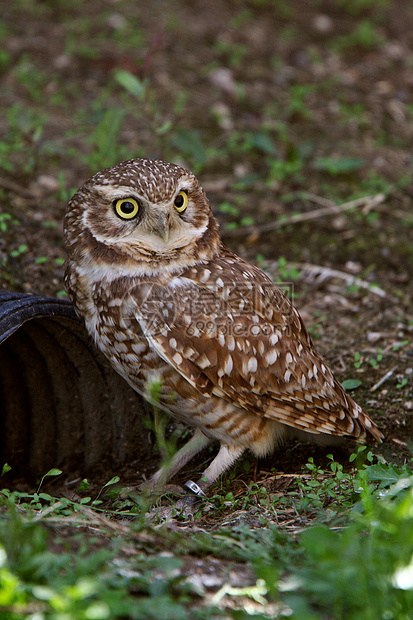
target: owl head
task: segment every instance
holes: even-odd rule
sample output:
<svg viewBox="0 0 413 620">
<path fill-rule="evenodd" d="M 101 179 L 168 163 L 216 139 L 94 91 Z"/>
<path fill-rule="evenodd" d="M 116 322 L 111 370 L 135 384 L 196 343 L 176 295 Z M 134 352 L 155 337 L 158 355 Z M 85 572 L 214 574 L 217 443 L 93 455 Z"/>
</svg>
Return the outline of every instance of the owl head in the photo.
<svg viewBox="0 0 413 620">
<path fill-rule="evenodd" d="M 217 224 L 212 214 L 207 197 L 193 174 L 177 165 L 149 159 L 133 159 L 121 163 L 94 175 L 79 189 L 70 201 L 65 220 L 65 238 L 69 256 L 77 254 L 77 259 L 107 262 L 113 266 L 118 261 L 149 262 L 153 265 L 177 260 L 185 254 L 201 252 L 216 245 L 217 234 Z"/>
</svg>

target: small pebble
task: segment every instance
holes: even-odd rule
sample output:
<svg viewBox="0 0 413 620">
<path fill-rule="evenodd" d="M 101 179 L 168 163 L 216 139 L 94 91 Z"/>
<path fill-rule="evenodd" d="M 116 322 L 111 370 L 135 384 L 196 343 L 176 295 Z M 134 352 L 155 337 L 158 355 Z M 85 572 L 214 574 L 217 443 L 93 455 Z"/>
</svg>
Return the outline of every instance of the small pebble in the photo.
<svg viewBox="0 0 413 620">
<path fill-rule="evenodd" d="M 118 13 L 112 13 L 107 19 L 107 24 L 112 28 L 115 30 L 121 30 L 125 28 L 127 24 L 127 20 L 122 14 Z"/>
<path fill-rule="evenodd" d="M 235 95 L 237 91 L 237 87 L 231 70 L 227 68 L 218 68 L 211 71 L 209 77 L 212 83 L 223 91 L 230 95 Z"/>
<path fill-rule="evenodd" d="M 326 34 L 330 32 L 333 28 L 333 21 L 328 15 L 320 14 L 315 16 L 312 23 L 314 30 L 322 34 Z"/>
</svg>

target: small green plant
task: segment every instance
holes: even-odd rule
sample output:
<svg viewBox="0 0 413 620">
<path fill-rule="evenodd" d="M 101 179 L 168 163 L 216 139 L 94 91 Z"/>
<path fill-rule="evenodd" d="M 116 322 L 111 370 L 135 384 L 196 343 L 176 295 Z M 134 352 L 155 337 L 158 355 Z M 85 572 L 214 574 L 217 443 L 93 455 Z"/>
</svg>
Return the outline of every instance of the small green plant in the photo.
<svg viewBox="0 0 413 620">
<path fill-rule="evenodd" d="M 255 260 L 258 267 L 264 271 L 265 271 L 268 269 L 268 265 L 266 261 L 266 259 L 264 255 L 260 253 L 259 252 L 256 256 Z"/>
<path fill-rule="evenodd" d="M 44 256 L 39 256 L 41 257 L 37 257 L 34 261 L 34 264 L 37 265 L 45 264 L 48 260 L 48 257 Z"/>
<path fill-rule="evenodd" d="M 162 382 L 159 380 L 152 380 L 146 385 L 145 390 L 149 400 L 152 404 L 153 412 L 153 417 L 146 420 L 146 425 L 154 432 L 155 436 L 156 444 L 160 452 L 162 459 L 169 462 L 176 451 L 176 444 L 174 435 L 167 439 L 166 434 L 166 429 L 168 421 L 168 416 L 164 410 L 160 406 L 160 401 L 162 389 Z"/>
<path fill-rule="evenodd" d="M 348 175 L 361 169 L 365 163 L 363 159 L 355 157 L 344 158 L 332 157 L 320 157 L 314 161 L 314 168 L 319 171 L 326 172 L 332 176 Z"/>
<path fill-rule="evenodd" d="M 361 20 L 349 35 L 341 35 L 332 40 L 331 46 L 334 51 L 341 53 L 351 50 L 360 49 L 367 51 L 374 49 L 383 43 L 383 38 L 377 31 L 369 19 Z"/>
<path fill-rule="evenodd" d="M 121 86 L 131 95 L 139 101 L 142 100 L 146 93 L 147 81 L 145 80 L 140 80 L 139 78 L 128 71 L 124 70 L 115 70 L 114 77 L 117 83 Z"/>
<path fill-rule="evenodd" d="M 362 386 L 362 381 L 358 379 L 347 379 L 342 382 L 342 386 L 345 390 L 349 391 L 357 389 L 361 384 Z"/>
<path fill-rule="evenodd" d="M 358 16 L 367 11 L 375 10 L 374 11 L 386 9 L 389 5 L 389 0 L 337 0 L 338 4 L 349 14 L 353 16 Z"/>
<path fill-rule="evenodd" d="M 398 383 L 396 384 L 396 388 L 399 389 L 401 389 L 407 385 L 408 385 L 408 380 L 406 377 L 402 377 L 404 378 L 399 379 Z"/>
<path fill-rule="evenodd" d="M 370 170 L 366 176 L 360 179 L 357 192 L 353 194 L 353 198 L 358 198 L 362 196 L 370 196 L 374 194 L 384 194 L 389 195 L 393 187 L 393 182 L 378 174 L 374 170 Z"/>
<path fill-rule="evenodd" d="M 311 337 L 316 339 L 322 337 L 324 330 L 324 324 L 327 318 L 327 315 L 323 314 L 320 311 L 316 310 L 314 312 L 314 317 L 318 320 L 308 326 L 308 331 Z"/>
<path fill-rule="evenodd" d="M 69 201 L 76 191 L 77 188 L 73 188 L 67 189 L 66 184 L 65 177 L 62 171 L 58 171 L 58 177 L 59 187 L 58 196 L 59 200 L 65 203 Z M 47 222 L 42 222 L 43 226 L 47 226 Z M 52 224 L 56 225 L 56 222 L 52 222 Z"/>
<path fill-rule="evenodd" d="M 44 90 L 46 85 L 50 78 L 47 74 L 33 63 L 25 53 L 23 55 L 14 69 L 15 74 L 17 79 L 24 88 L 33 101 L 37 103 L 41 102 L 44 95 Z"/>
<path fill-rule="evenodd" d="M 378 348 L 375 356 L 368 358 L 368 364 L 375 369 L 377 369 L 383 360 L 383 352 L 382 348 Z M 367 361 L 361 354 L 358 350 L 354 355 L 354 368 L 359 369 L 361 368 L 363 362 Z"/>
<path fill-rule="evenodd" d="M 287 259 L 281 255 L 278 259 L 277 267 L 277 271 L 278 271 L 282 279 L 287 282 L 290 281 L 294 281 L 299 279 L 302 273 L 293 265 L 289 265 Z"/>
<path fill-rule="evenodd" d="M 0 232 L 4 233 L 8 231 L 11 226 L 14 226 L 19 225 L 20 222 L 10 214 L 6 212 L 7 213 L 0 213 Z"/>
<path fill-rule="evenodd" d="M 314 84 L 298 84 L 296 85 L 292 85 L 289 90 L 289 102 L 287 108 L 287 116 L 292 117 L 298 115 L 307 120 L 311 120 L 312 116 L 312 112 L 308 106 L 308 97 L 313 94 L 315 90 Z"/>
<path fill-rule="evenodd" d="M 269 162 L 269 172 L 267 180 L 267 183 L 270 187 L 274 181 L 284 183 L 287 179 L 294 178 L 299 181 L 302 177 L 301 172 L 304 165 L 303 160 L 294 155 L 287 159 L 274 159 Z"/>
<path fill-rule="evenodd" d="M 376 357 L 372 358 L 369 359 L 369 364 L 374 368 L 378 368 L 378 367 L 380 363 L 383 359 L 383 352 L 381 348 L 379 348 L 377 353 Z"/>
<path fill-rule="evenodd" d="M 353 104 L 346 102 L 340 102 L 339 106 L 340 112 L 340 117 L 339 121 L 340 125 L 347 126 L 350 122 L 355 125 L 361 129 L 366 129 L 369 125 L 369 116 L 366 109 L 365 105 L 358 103 Z"/>
<path fill-rule="evenodd" d="M 25 244 L 19 244 L 19 246 L 15 249 L 10 251 L 9 253 L 10 257 L 15 258 L 17 258 L 21 256 L 27 252 L 28 248 L 29 247 Z"/>
<path fill-rule="evenodd" d="M 223 201 L 218 207 L 218 211 L 223 214 L 231 216 L 235 218 L 238 217 L 239 213 L 239 208 L 235 205 L 227 201 Z"/>
<path fill-rule="evenodd" d="M 11 58 L 10 54 L 5 50 L 0 50 L 0 71 L 4 70 L 9 66 Z"/>
<path fill-rule="evenodd" d="M 61 289 L 56 292 L 56 295 L 58 298 L 62 298 L 67 297 L 67 293 L 66 290 L 62 289 Z"/>
<path fill-rule="evenodd" d="M 307 510 L 310 508 L 322 508 L 333 503 L 334 511 L 347 509 L 353 502 L 354 491 L 351 474 L 345 473 L 341 464 L 335 461 L 333 455 L 330 454 L 326 456 L 330 461 L 328 474 L 314 463 L 314 459 L 310 457 L 305 467 L 311 472 L 311 479 L 298 479 L 298 485 L 303 497 L 300 502 L 300 509 Z"/>
<path fill-rule="evenodd" d="M 393 352 L 397 352 L 398 351 L 402 348 L 406 347 L 411 342 L 408 340 L 404 340 L 393 344 L 392 349 Z"/>
<path fill-rule="evenodd" d="M 272 138 L 268 132 L 263 129 L 263 130 L 256 132 L 246 132 L 238 135 L 235 131 L 232 140 L 238 138 L 237 142 L 231 144 L 231 149 L 235 152 L 239 150 L 252 156 L 256 152 L 262 153 L 274 157 L 279 157 L 279 152 Z"/>
<path fill-rule="evenodd" d="M 2 137 L 0 141 L 0 168 L 8 172 L 13 173 L 17 169 L 27 174 L 33 171 L 36 165 L 37 159 L 45 146 L 41 142 L 46 116 L 43 112 L 39 112 L 35 109 L 30 107 L 25 107 L 19 103 L 14 103 L 5 114 L 6 122 Z"/>
<path fill-rule="evenodd" d="M 248 48 L 244 45 L 225 41 L 220 38 L 215 45 L 216 52 L 221 55 L 225 58 L 228 65 L 234 68 L 238 67 L 242 62 L 248 53 Z"/>
<path fill-rule="evenodd" d="M 171 140 L 172 146 L 187 159 L 196 172 L 200 172 L 204 167 L 208 160 L 208 151 L 200 131 L 193 129 L 178 129 L 173 134 Z"/>
</svg>

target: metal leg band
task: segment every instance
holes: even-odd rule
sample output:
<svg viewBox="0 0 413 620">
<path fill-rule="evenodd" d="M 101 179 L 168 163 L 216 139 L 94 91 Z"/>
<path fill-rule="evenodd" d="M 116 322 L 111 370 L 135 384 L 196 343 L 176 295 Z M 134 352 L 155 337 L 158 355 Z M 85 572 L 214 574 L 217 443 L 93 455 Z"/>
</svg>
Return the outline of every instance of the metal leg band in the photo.
<svg viewBox="0 0 413 620">
<path fill-rule="evenodd" d="M 183 485 L 187 488 L 197 496 L 206 497 L 205 492 L 204 494 L 203 490 L 199 487 L 200 486 L 191 480 L 189 480 Z"/>
</svg>

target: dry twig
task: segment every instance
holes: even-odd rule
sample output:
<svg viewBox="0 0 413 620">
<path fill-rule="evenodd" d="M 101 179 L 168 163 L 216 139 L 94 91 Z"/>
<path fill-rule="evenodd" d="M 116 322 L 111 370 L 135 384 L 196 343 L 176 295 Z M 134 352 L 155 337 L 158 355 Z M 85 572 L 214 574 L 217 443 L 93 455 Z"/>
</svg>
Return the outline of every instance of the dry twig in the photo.
<svg viewBox="0 0 413 620">
<path fill-rule="evenodd" d="M 336 279 L 344 280 L 347 286 L 355 286 L 366 290 L 382 298 L 388 297 L 387 292 L 378 286 L 354 275 L 338 270 L 327 267 L 305 263 L 288 262 L 285 267 L 287 269 L 292 268 L 297 269 L 301 272 L 300 277 L 302 279 L 316 280 L 321 283 L 329 279 L 338 278 Z M 273 263 L 269 263 L 269 270 L 271 274 L 278 271 L 277 261 Z"/>
<path fill-rule="evenodd" d="M 381 385 L 391 377 L 397 368 L 397 367 L 392 368 L 392 369 L 385 373 L 383 377 L 372 386 L 371 391 L 372 392 L 376 391 Z"/>
<path fill-rule="evenodd" d="M 34 198 L 34 194 L 29 190 L 12 181 L 0 177 L 0 187 L 13 192 L 25 198 L 32 199 Z"/>
<path fill-rule="evenodd" d="M 304 213 L 295 214 L 288 218 L 280 219 L 258 226 L 254 225 L 237 229 L 229 230 L 225 231 L 225 236 L 230 237 L 236 237 L 252 233 L 260 233 L 272 231 L 289 225 L 333 215 L 337 215 L 356 208 L 362 208 L 363 212 L 367 213 L 385 201 L 386 195 L 381 193 L 374 196 L 363 197 L 338 205 L 331 203 L 327 206 Z M 314 200 L 314 195 L 310 197 Z"/>
</svg>

